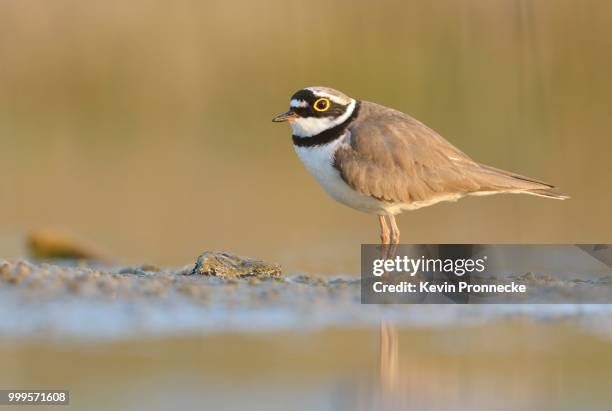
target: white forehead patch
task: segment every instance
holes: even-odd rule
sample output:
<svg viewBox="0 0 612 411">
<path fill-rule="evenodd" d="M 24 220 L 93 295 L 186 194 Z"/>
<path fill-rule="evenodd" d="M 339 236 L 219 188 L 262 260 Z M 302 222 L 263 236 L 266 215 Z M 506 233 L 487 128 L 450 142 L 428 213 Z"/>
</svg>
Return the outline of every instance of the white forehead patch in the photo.
<svg viewBox="0 0 612 411">
<path fill-rule="evenodd" d="M 304 108 L 309 106 L 309 105 L 306 101 L 299 99 L 292 99 L 290 102 L 290 107 L 293 108 Z"/>
<path fill-rule="evenodd" d="M 305 89 L 308 90 L 312 92 L 318 97 L 323 97 L 327 98 L 333 102 L 334 102 L 341 105 L 345 105 L 349 103 L 352 99 L 346 99 L 339 96 L 328 93 L 316 87 L 309 87 Z"/>
</svg>

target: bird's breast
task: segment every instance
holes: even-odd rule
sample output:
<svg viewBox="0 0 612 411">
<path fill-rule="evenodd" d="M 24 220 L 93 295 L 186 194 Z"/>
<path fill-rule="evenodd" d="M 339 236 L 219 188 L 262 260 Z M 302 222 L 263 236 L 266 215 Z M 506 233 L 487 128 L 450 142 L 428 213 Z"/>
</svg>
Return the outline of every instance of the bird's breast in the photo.
<svg viewBox="0 0 612 411">
<path fill-rule="evenodd" d="M 339 171 L 334 166 L 334 156 L 339 145 L 346 144 L 346 136 L 344 136 L 324 145 L 305 147 L 294 145 L 294 148 L 298 156 L 309 172 L 319 183 L 330 196 L 339 202 L 352 208 L 365 212 L 377 213 L 383 211 L 385 205 L 377 199 L 361 194 L 349 186 L 342 178 Z"/>
<path fill-rule="evenodd" d="M 333 167 L 334 158 L 334 154 L 339 144 L 339 139 L 330 143 L 323 145 L 308 147 L 301 147 L 294 144 L 294 148 L 298 156 L 309 172 L 312 175 L 325 187 L 335 184 L 337 180 L 341 180 L 340 173 Z"/>
</svg>

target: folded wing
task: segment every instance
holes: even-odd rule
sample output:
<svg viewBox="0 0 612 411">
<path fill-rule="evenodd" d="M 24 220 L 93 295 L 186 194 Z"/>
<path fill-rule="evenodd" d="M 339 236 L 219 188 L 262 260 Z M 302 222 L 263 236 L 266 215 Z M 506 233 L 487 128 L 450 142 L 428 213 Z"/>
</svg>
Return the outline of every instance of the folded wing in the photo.
<svg viewBox="0 0 612 411">
<path fill-rule="evenodd" d="M 348 129 L 350 133 L 349 140 L 337 150 L 334 164 L 347 184 L 361 193 L 384 201 L 407 203 L 432 200 L 438 197 L 446 197 L 450 195 L 481 194 L 488 194 L 496 192 L 521 192 L 555 198 L 566 197 L 551 190 L 552 185 L 526 177 L 480 164 L 474 161 L 435 132 L 416 120 L 405 114 L 373 103 L 362 102 L 359 117 Z"/>
</svg>

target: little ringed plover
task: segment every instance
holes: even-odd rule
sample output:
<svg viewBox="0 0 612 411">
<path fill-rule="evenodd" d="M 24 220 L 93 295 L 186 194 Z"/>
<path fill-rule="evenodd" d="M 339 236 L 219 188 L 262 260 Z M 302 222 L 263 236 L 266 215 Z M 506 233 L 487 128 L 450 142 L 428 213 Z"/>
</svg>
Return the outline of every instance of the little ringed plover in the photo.
<svg viewBox="0 0 612 411">
<path fill-rule="evenodd" d="M 459 150 L 430 128 L 406 114 L 375 103 L 354 99 L 334 89 L 323 87 L 308 87 L 298 91 L 290 98 L 290 110 L 274 117 L 273 122 L 290 121 L 295 151 L 308 170 L 331 197 L 343 204 L 360 211 L 378 215 L 382 244 L 399 243 L 400 235 L 394 216 L 404 211 L 426 207 L 442 201 L 455 201 L 467 195 L 488 195 L 500 193 L 522 193 L 556 199 L 564 199 L 569 197 L 552 190 L 553 186 L 547 183 L 478 163 Z"/>
</svg>

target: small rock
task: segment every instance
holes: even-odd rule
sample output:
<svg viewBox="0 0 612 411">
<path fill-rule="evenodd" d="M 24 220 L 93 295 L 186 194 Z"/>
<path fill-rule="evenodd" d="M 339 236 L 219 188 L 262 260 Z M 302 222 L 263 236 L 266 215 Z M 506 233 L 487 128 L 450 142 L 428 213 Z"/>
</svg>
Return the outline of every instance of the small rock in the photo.
<svg viewBox="0 0 612 411">
<path fill-rule="evenodd" d="M 66 259 L 69 260 L 81 260 L 105 262 L 110 262 L 111 260 L 106 253 L 102 251 L 96 246 L 87 243 L 82 240 L 77 239 L 71 235 L 60 231 L 49 229 L 42 229 L 30 233 L 27 240 L 27 244 L 28 252 L 32 258 L 40 260 Z"/>
<path fill-rule="evenodd" d="M 256 277 L 262 278 L 269 277 L 277 277 L 281 275 L 281 268 L 279 265 L 266 263 L 262 261 L 238 256 L 223 252 L 205 252 L 199 256 L 194 268 L 190 274 L 194 275 L 196 274 L 229 278 Z"/>
</svg>

